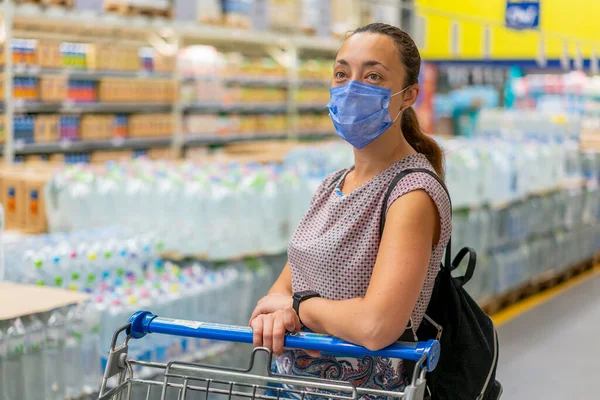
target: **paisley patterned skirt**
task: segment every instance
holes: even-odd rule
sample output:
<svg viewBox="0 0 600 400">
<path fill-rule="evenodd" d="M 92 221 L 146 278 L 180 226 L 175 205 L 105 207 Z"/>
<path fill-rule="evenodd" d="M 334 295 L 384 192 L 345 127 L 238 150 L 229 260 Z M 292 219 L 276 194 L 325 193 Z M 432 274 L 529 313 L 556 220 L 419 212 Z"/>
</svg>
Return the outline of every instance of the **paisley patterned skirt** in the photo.
<svg viewBox="0 0 600 400">
<path fill-rule="evenodd" d="M 315 359 L 302 351 L 287 351 L 277 359 L 272 367 L 273 372 L 288 375 L 349 382 L 356 387 L 392 391 L 403 391 L 409 381 L 401 360 L 378 357 L 348 358 L 338 358 L 324 355 Z M 362 396 L 361 400 L 381 399 L 374 396 Z M 324 392 L 322 397 L 312 396 L 312 400 L 319 398 L 328 398 Z M 290 395 L 286 398 L 295 398 L 296 396 Z"/>
</svg>

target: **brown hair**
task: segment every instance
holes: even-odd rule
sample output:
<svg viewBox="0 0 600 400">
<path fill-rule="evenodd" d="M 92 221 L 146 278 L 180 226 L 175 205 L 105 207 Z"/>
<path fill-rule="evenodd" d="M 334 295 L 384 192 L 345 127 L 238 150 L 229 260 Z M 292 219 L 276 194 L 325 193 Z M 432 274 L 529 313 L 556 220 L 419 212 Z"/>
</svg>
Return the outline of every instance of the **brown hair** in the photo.
<svg viewBox="0 0 600 400">
<path fill-rule="evenodd" d="M 420 54 L 416 45 L 412 38 L 405 32 L 394 26 L 382 23 L 373 23 L 357 29 L 351 35 L 364 32 L 384 35 L 393 39 L 396 45 L 400 59 L 406 70 L 406 78 L 405 87 L 412 85 L 417 84 L 421 65 L 421 59 Z M 432 165 L 439 176 L 443 178 L 444 174 L 443 165 L 444 156 L 443 151 L 439 145 L 430 137 L 422 131 L 416 114 L 412 106 L 403 112 L 401 120 L 401 128 L 405 138 L 412 147 L 418 152 L 424 154 Z"/>
</svg>

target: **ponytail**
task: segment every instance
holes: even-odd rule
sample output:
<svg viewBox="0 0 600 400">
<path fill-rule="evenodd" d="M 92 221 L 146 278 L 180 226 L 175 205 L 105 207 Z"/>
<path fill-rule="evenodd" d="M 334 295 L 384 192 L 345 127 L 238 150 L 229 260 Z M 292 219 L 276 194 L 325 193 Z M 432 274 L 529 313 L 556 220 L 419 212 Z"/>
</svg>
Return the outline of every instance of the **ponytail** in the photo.
<svg viewBox="0 0 600 400">
<path fill-rule="evenodd" d="M 444 169 L 443 165 L 444 161 L 444 156 L 443 151 L 436 141 L 426 134 L 422 132 L 417 116 L 413 108 L 411 107 L 402 112 L 401 123 L 401 128 L 405 138 L 410 145 L 419 153 L 424 154 L 440 178 L 444 179 Z"/>
</svg>

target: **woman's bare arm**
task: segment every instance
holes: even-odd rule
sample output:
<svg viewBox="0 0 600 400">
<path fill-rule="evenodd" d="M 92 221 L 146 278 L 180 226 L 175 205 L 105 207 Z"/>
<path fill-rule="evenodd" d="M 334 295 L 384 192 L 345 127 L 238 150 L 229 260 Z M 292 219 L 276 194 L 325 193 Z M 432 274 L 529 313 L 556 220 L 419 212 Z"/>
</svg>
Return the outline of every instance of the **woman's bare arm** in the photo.
<svg viewBox="0 0 600 400">
<path fill-rule="evenodd" d="M 292 280 L 291 271 L 289 263 L 286 264 L 280 275 L 269 291 L 268 293 L 269 295 L 274 294 L 282 294 L 292 296 Z"/>
<path fill-rule="evenodd" d="M 399 198 L 390 207 L 376 262 L 368 289 L 364 298 L 357 298 L 339 301 L 316 298 L 304 301 L 300 307 L 300 318 L 303 324 L 315 332 L 329 334 L 373 350 L 384 348 L 398 339 L 404 331 L 424 284 L 430 260 L 432 247 L 440 236 L 440 218 L 434 202 L 425 191 L 413 191 Z"/>
</svg>

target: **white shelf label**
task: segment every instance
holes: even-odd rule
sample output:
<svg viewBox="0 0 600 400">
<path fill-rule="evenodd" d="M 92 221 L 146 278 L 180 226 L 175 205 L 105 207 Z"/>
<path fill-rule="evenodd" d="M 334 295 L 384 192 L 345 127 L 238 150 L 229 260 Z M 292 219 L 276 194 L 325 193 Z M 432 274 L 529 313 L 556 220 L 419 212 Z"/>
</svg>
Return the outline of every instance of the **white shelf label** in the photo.
<svg viewBox="0 0 600 400">
<path fill-rule="evenodd" d="M 193 321 L 183 320 L 174 320 L 172 323 L 176 325 L 184 326 L 190 328 L 194 329 L 198 329 L 202 324 L 202 322 Z"/>
<path fill-rule="evenodd" d="M 121 137 L 116 137 L 111 140 L 111 144 L 115 147 L 121 147 L 124 145 L 125 141 L 125 139 Z"/>
</svg>

